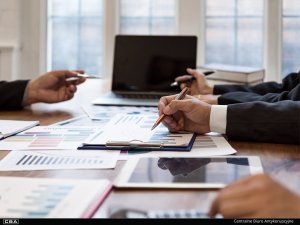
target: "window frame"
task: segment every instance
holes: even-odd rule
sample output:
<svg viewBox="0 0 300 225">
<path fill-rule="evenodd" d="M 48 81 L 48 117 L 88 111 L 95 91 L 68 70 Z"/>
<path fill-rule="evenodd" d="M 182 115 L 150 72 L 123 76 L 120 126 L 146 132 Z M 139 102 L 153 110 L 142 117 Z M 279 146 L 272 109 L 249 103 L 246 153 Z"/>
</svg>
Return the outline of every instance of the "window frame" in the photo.
<svg viewBox="0 0 300 225">
<path fill-rule="evenodd" d="M 264 5 L 263 46 L 263 65 L 266 70 L 266 81 L 281 81 L 282 71 L 282 37 L 283 33 L 282 26 L 282 10 L 283 0 L 264 0 Z M 205 4 L 206 0 L 175 0 L 176 8 L 176 26 L 175 30 L 177 35 L 196 35 L 198 38 L 197 61 L 197 65 L 203 64 L 205 57 Z M 104 41 L 103 45 L 104 49 L 104 65 L 103 77 L 110 78 L 112 73 L 114 46 L 114 36 L 119 33 L 119 0 L 104 0 Z M 47 0 L 41 0 L 41 11 L 40 15 L 41 19 L 40 38 L 41 42 L 40 46 L 41 52 L 40 68 L 41 72 L 52 69 L 49 67 L 50 63 L 46 61 L 51 59 L 50 47 L 46 37 L 47 37 L 47 13 Z"/>
</svg>

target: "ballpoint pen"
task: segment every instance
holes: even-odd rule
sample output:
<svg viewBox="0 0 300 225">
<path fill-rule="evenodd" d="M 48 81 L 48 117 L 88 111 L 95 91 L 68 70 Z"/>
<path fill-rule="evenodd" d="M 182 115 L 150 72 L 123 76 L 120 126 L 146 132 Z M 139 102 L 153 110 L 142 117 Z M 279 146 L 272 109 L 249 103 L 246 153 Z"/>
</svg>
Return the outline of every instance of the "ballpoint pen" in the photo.
<svg viewBox="0 0 300 225">
<path fill-rule="evenodd" d="M 94 79 L 100 79 L 100 76 L 85 74 L 87 73 L 82 74 L 78 73 L 77 76 L 71 77 L 66 79 L 66 81 L 73 81 L 77 80 L 81 78 Z"/>
<path fill-rule="evenodd" d="M 185 83 L 190 82 L 194 80 L 196 80 L 196 78 L 192 76 L 190 78 L 182 81 L 176 81 L 170 84 L 170 86 L 178 86 L 182 83 Z M 212 74 L 216 72 L 214 71 L 210 71 L 212 70 L 203 72 L 203 75 L 207 76 Z"/>
<path fill-rule="evenodd" d="M 189 88 L 187 87 L 185 87 L 177 96 L 175 99 L 176 100 L 180 100 L 184 99 L 186 95 L 189 91 Z M 162 122 L 162 121 L 165 117 L 167 115 L 163 114 L 157 119 L 157 120 L 154 124 L 152 128 L 150 129 L 153 130 Z"/>
</svg>

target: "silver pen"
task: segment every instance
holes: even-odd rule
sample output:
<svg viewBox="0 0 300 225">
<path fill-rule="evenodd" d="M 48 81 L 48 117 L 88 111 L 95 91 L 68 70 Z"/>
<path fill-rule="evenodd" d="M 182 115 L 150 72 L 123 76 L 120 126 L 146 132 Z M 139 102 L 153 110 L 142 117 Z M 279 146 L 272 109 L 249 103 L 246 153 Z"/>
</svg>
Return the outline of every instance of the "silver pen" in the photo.
<svg viewBox="0 0 300 225">
<path fill-rule="evenodd" d="M 67 77 L 66 81 L 75 81 L 81 78 L 94 79 L 100 79 L 101 77 L 97 75 L 90 75 L 85 73 L 83 74 L 78 73 L 77 76 L 68 78 Z"/>
</svg>

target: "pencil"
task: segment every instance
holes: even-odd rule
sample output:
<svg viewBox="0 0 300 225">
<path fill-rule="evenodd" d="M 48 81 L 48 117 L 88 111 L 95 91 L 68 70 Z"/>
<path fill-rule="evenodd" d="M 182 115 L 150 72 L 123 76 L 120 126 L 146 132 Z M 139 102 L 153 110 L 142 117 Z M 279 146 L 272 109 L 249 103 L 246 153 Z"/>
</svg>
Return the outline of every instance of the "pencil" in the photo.
<svg viewBox="0 0 300 225">
<path fill-rule="evenodd" d="M 170 86 L 175 87 L 173 86 L 178 86 L 183 83 L 192 82 L 190 81 L 196 80 L 196 78 L 192 76 L 189 78 L 189 79 L 181 81 L 176 81 L 170 84 Z M 207 76 L 212 74 L 216 72 L 212 70 L 211 71 L 207 71 L 203 72 L 203 75 Z"/>
<path fill-rule="evenodd" d="M 186 95 L 189 91 L 189 88 L 187 87 L 185 87 L 177 96 L 175 99 L 176 100 L 180 100 L 184 99 Z M 151 127 L 151 131 L 155 129 L 162 121 L 165 117 L 167 115 L 163 114 L 157 119 L 157 120 L 154 124 L 152 128 Z"/>
</svg>

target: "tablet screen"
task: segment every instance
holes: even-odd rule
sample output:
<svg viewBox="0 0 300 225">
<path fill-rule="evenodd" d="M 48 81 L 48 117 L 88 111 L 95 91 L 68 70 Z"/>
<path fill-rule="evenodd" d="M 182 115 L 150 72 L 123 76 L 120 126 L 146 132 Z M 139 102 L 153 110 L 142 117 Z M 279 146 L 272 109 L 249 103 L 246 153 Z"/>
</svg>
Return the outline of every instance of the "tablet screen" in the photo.
<svg viewBox="0 0 300 225">
<path fill-rule="evenodd" d="M 221 183 L 226 184 L 251 174 L 250 171 L 248 157 L 242 158 L 227 157 L 229 158 L 143 158 L 139 159 L 128 180 L 129 183 Z"/>
</svg>

